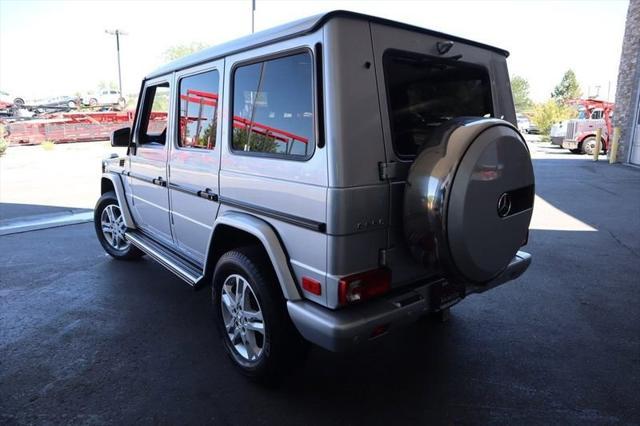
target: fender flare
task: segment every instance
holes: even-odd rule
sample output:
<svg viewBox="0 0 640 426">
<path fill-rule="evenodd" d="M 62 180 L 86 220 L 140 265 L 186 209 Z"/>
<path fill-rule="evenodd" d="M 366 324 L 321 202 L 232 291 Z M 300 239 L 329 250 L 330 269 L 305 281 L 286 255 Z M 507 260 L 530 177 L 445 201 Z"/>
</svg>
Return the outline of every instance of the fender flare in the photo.
<svg viewBox="0 0 640 426">
<path fill-rule="evenodd" d="M 230 211 L 218 216 L 214 224 L 209 243 L 209 248 L 205 262 L 205 276 L 212 276 L 215 266 L 210 258 L 212 252 L 215 245 L 216 231 L 222 226 L 226 226 L 240 230 L 252 235 L 260 241 L 266 252 L 276 273 L 283 295 L 286 300 L 301 300 L 302 298 L 294 280 L 287 256 L 284 250 L 280 239 L 273 228 L 265 221 L 249 214 L 235 211 Z"/>
<path fill-rule="evenodd" d="M 123 216 L 124 222 L 127 227 L 131 229 L 136 229 L 129 207 L 127 203 L 126 197 L 121 175 L 113 172 L 106 172 L 102 174 L 102 180 L 106 179 L 110 181 L 114 189 L 115 194 Z"/>
</svg>

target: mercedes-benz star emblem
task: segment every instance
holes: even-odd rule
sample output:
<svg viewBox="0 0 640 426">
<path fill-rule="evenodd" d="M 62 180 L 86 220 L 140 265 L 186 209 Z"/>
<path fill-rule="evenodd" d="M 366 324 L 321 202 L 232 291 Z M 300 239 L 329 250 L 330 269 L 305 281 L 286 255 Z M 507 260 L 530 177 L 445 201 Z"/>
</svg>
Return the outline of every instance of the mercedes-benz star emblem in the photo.
<svg viewBox="0 0 640 426">
<path fill-rule="evenodd" d="M 510 212 L 512 207 L 512 202 L 510 194 L 505 192 L 499 197 L 497 205 L 497 210 L 499 217 L 503 218 L 507 216 Z"/>
</svg>

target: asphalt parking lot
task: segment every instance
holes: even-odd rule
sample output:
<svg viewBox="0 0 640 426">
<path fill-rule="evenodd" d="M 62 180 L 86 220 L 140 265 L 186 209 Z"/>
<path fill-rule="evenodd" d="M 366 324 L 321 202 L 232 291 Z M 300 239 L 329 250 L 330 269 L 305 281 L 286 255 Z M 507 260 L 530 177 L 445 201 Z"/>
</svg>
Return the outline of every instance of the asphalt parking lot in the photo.
<svg viewBox="0 0 640 426">
<path fill-rule="evenodd" d="M 593 161 L 544 144 L 536 144 L 533 154 L 537 183 L 536 215 L 527 248 L 533 255 L 533 265 L 522 278 L 484 294 L 472 296 L 455 307 L 448 323 L 422 322 L 350 353 L 336 355 L 314 347 L 308 359 L 277 387 L 269 390 L 247 382 L 233 370 L 217 340 L 209 311 L 208 291 L 195 292 L 153 261 L 121 262 L 111 260 L 101 249 L 90 223 L 0 236 L 0 422 L 11 424 L 247 424 L 632 424 L 640 423 L 640 213 L 640 169 Z"/>
</svg>

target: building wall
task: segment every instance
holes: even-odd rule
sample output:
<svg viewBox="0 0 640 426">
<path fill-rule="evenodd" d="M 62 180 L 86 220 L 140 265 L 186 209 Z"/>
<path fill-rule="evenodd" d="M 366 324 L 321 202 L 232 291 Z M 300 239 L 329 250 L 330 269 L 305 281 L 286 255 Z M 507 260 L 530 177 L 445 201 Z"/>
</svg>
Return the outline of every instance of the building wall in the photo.
<svg viewBox="0 0 640 426">
<path fill-rule="evenodd" d="M 621 128 L 621 135 L 618 156 L 619 161 L 624 162 L 628 161 L 630 149 L 632 143 L 631 139 L 633 134 L 634 116 L 637 105 L 640 82 L 640 0 L 630 0 L 626 19 L 626 23 L 619 69 L 615 102 L 614 125 Z"/>
</svg>

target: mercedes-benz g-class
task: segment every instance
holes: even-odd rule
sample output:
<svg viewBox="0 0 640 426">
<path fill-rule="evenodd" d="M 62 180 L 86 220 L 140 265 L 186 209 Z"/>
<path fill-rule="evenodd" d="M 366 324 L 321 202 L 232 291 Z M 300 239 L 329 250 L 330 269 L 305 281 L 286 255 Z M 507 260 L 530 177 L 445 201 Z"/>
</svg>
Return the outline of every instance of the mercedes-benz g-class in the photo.
<svg viewBox="0 0 640 426">
<path fill-rule="evenodd" d="M 520 276 L 530 264 L 530 255 L 519 250 L 527 241 L 534 196 L 534 176 L 528 148 L 518 132 L 504 50 L 460 38 L 375 17 L 347 12 L 333 12 L 284 25 L 196 53 L 159 68 L 144 79 L 133 126 L 113 132 L 112 145 L 128 148 L 126 157 L 104 160 L 101 195 L 95 210 L 95 227 L 102 246 L 115 259 L 134 259 L 146 254 L 196 288 L 212 286 L 213 313 L 226 351 L 245 375 L 260 379 L 274 377 L 298 358 L 309 341 L 335 352 L 378 337 L 431 312 L 442 312 L 472 293 L 480 293 Z"/>
</svg>

